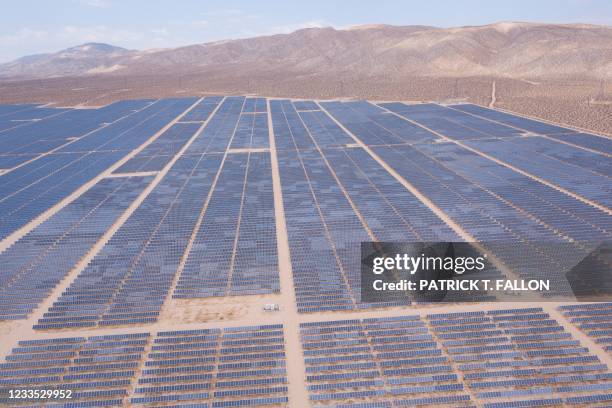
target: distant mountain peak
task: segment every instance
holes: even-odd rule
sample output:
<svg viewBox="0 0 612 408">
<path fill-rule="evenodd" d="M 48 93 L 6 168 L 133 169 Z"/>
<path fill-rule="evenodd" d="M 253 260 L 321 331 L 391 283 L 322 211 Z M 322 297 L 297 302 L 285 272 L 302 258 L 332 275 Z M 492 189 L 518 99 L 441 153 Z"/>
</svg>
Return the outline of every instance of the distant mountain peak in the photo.
<svg viewBox="0 0 612 408">
<path fill-rule="evenodd" d="M 71 47 L 58 52 L 26 56 L 5 64 L 0 64 L 0 77 L 23 78 L 42 78 L 68 76 L 77 76 L 91 74 L 103 74 L 120 70 L 123 66 L 117 63 L 117 60 L 132 56 L 138 52 L 105 43 L 90 42 Z"/>
</svg>

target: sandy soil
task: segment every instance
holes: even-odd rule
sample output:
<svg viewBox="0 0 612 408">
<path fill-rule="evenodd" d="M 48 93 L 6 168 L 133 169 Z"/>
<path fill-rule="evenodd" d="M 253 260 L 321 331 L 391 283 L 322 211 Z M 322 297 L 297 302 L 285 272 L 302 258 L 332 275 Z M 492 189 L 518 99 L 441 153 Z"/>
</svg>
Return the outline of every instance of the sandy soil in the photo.
<svg viewBox="0 0 612 408">
<path fill-rule="evenodd" d="M 254 318 L 258 320 L 264 320 L 276 312 L 265 312 L 262 307 L 266 304 L 279 304 L 282 299 L 280 295 L 257 295 L 255 296 L 230 296 L 213 298 L 193 299 L 172 299 L 164 305 L 164 309 L 160 316 L 159 321 L 168 324 L 168 326 L 177 325 L 188 323 L 205 323 L 213 321 L 219 322 L 224 321 L 229 321 L 248 318 Z"/>
</svg>

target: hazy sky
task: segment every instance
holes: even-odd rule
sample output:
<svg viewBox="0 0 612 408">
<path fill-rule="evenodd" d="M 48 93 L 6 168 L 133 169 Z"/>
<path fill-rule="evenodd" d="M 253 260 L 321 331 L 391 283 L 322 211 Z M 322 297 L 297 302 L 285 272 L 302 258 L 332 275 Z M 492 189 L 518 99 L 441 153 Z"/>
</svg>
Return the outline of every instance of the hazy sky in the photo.
<svg viewBox="0 0 612 408">
<path fill-rule="evenodd" d="M 318 26 L 331 26 L 339 28 L 357 24 L 378 23 L 401 25 L 419 24 L 445 27 L 467 25 L 479 25 L 500 21 L 579 22 L 612 25 L 612 0 L 409 0 L 399 1 L 371 0 L 297 0 L 270 1 L 196 0 L 10 0 L 3 1 L 0 16 L 0 63 L 25 55 L 55 51 L 86 42 L 103 42 L 134 49 L 170 47 L 230 38 L 237 38 L 276 33 L 286 33 L 299 28 Z"/>
</svg>

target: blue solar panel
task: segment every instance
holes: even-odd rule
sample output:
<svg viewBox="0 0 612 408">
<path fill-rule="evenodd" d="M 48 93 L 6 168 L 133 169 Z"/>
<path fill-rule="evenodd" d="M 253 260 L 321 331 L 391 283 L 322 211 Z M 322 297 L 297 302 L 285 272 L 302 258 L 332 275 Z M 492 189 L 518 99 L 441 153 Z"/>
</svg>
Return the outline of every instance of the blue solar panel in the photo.
<svg viewBox="0 0 612 408">
<path fill-rule="evenodd" d="M 184 156 L 180 158 L 166 176 L 147 197 L 140 207 L 136 210 L 86 268 L 49 310 L 64 318 L 58 327 L 66 326 L 80 315 L 96 316 L 96 321 L 103 325 L 116 325 L 155 322 L 156 317 L 141 317 L 143 312 L 151 311 L 158 312 L 171 284 L 199 214 L 195 209 L 203 206 L 209 189 L 220 164 L 221 157 L 217 154 L 202 156 Z M 84 309 L 81 300 L 85 294 L 88 308 Z M 117 313 L 126 316 L 117 318 Z"/>
</svg>

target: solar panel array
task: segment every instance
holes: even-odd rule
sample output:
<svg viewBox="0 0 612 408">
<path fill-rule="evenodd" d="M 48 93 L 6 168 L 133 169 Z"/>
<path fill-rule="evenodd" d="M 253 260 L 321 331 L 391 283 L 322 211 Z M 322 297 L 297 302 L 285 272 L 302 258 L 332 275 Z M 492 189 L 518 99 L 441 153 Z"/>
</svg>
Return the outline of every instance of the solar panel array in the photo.
<svg viewBox="0 0 612 408">
<path fill-rule="evenodd" d="M 268 148 L 269 146 L 268 121 L 266 113 L 254 113 L 249 115 L 243 114 L 240 117 L 239 123 L 233 138 L 230 148 L 234 149 L 257 148 Z"/>
<path fill-rule="evenodd" d="M 169 407 L 178 404 L 196 404 L 200 407 L 283 406 L 288 402 L 283 329 L 282 324 L 242 327 L 228 327 L 221 329 L 199 329 L 151 333 L 137 333 L 42 339 L 20 341 L 7 358 L 5 363 L 0 363 L 0 384 L 3 388 L 22 389 L 55 389 L 71 391 L 71 399 L 50 401 L 49 406 L 73 407 L 114 406 L 148 406 Z M 35 403 L 40 407 L 41 400 L 25 399 L 20 400 L 10 399 L 3 392 L 0 403 L 23 406 Z"/>
<path fill-rule="evenodd" d="M 320 110 L 319 106 L 313 101 L 301 100 L 297 100 L 292 102 L 296 110 L 301 111 L 313 111 Z"/>
<path fill-rule="evenodd" d="M 473 237 L 487 247 L 507 266 L 527 278 L 551 278 L 562 293 L 572 293 L 564 274 L 593 250 L 592 243 L 610 239 L 610 218 L 608 214 L 532 178 L 510 169 L 451 141 L 446 142 L 440 137 L 433 142 L 422 135 L 429 129 L 472 146 L 487 143 L 492 146 L 537 141 L 536 137 L 523 138 L 518 130 L 434 104 L 408 105 L 396 103 L 380 105 L 410 120 L 410 122 L 363 102 L 331 102 L 321 104 L 377 155 Z M 609 159 L 600 157 L 595 153 L 539 138 L 539 145 L 530 147 L 532 161 L 540 163 L 546 150 L 569 162 L 575 157 L 583 158 L 585 167 L 600 170 L 599 179 L 591 178 L 590 184 L 580 183 L 585 189 L 596 190 L 601 187 L 601 178 L 607 170 L 605 163 Z M 381 119 L 389 116 L 415 127 L 404 131 L 395 130 L 390 126 L 381 126 Z M 402 142 L 394 134 L 411 135 Z M 595 280 L 585 282 L 591 287 L 602 284 Z M 466 139 L 486 139 L 472 142 Z M 541 156 L 534 156 L 533 151 L 539 152 Z M 560 218 L 559 213 L 568 214 Z"/>
<path fill-rule="evenodd" d="M 299 311 L 309 312 L 393 305 L 396 301 L 402 304 L 407 300 L 400 298 L 387 304 L 368 304 L 360 302 L 360 269 L 359 242 L 372 240 L 389 241 L 457 241 L 458 237 L 447 224 L 410 193 L 364 150 L 353 145 L 356 141 L 328 117 L 323 120 L 321 111 L 297 113 L 290 101 L 272 101 L 272 112 L 291 256 Z"/>
<path fill-rule="evenodd" d="M 520 116 L 519 116 L 496 110 L 486 108 L 471 104 L 460 104 L 450 106 L 454 109 L 475 115 L 498 123 L 507 125 L 530 132 L 547 135 L 577 133 L 569 129 Z"/>
<path fill-rule="evenodd" d="M 612 220 L 604 213 L 553 188 L 538 182 L 524 175 L 516 173 L 501 165 L 494 163 L 475 153 L 464 149 L 452 143 L 439 143 L 441 144 L 423 146 L 422 151 L 426 152 L 429 156 L 443 163 L 448 168 L 494 195 L 523 213 L 531 215 L 544 222 L 550 232 L 555 231 L 558 236 L 568 237 L 575 241 L 603 241 L 609 238 L 612 230 Z M 564 214 L 563 218 L 558 216 Z"/>
<path fill-rule="evenodd" d="M 612 191 L 608 185 L 601 185 L 601 177 L 609 178 L 610 171 L 609 158 L 595 152 L 583 150 L 542 137 L 517 137 L 529 132 L 545 135 L 569 134 L 576 133 L 564 128 L 472 105 L 461 105 L 454 109 L 434 104 L 408 105 L 398 103 L 382 104 L 381 105 L 402 116 L 454 140 L 465 141 L 466 145 L 476 149 L 508 164 L 584 197 L 609 207 L 611 203 Z"/>
<path fill-rule="evenodd" d="M 257 97 L 259 98 L 246 98 L 243 110 L 244 113 L 267 113 L 267 102 L 266 98 Z"/>
<path fill-rule="evenodd" d="M 495 123 L 488 121 L 436 104 L 424 104 L 408 105 L 395 102 L 379 104 L 380 106 L 387 109 L 424 126 L 432 131 L 454 140 L 473 140 L 497 138 L 503 139 L 516 137 L 523 133 L 521 130 L 510 127 L 500 123 Z"/>
<path fill-rule="evenodd" d="M 171 99 L 159 100 L 145 108 L 110 125 L 88 134 L 81 138 L 61 148 L 57 152 L 122 151 L 131 151 L 149 139 L 153 135 L 179 116 L 196 102 L 196 98 Z"/>
<path fill-rule="evenodd" d="M 414 124 L 390 114 L 381 108 L 364 101 L 358 102 L 322 102 L 321 105 L 364 143 L 369 146 L 388 145 L 436 141 L 440 139 L 437 135 Z"/>
<path fill-rule="evenodd" d="M 250 153 L 244 191 L 240 223 L 236 232 L 237 238 L 235 246 L 231 277 L 228 281 L 230 295 L 242 295 L 276 293 L 280 292 L 275 216 L 270 157 L 270 153 Z"/>
<path fill-rule="evenodd" d="M 43 111 L 58 112 L 46 117 L 38 117 L 34 116 L 28 120 L 9 123 L 14 124 L 13 128 L 0 130 L 3 142 L 0 148 L 0 162 L 13 160 L 16 165 L 59 148 L 102 128 L 118 122 L 127 122 L 129 117 L 142 110 L 153 109 L 151 100 L 136 100 L 134 101 L 120 101 L 98 109 L 77 109 L 65 110 L 44 108 Z M 7 119 L 7 115 L 0 115 L 0 122 Z M 31 108 L 32 112 L 39 112 L 41 108 Z M 13 167 L 4 165 L 0 168 L 9 168 Z M 112 127 L 118 129 L 118 124 Z"/>
<path fill-rule="evenodd" d="M 448 358 L 439 347 L 423 321 L 417 316 L 403 316 L 395 318 L 378 318 L 307 323 L 300 324 L 309 396 L 312 405 L 331 404 L 335 406 L 357 407 L 369 402 L 373 406 L 472 406 L 471 397 L 464 389 Z"/>
<path fill-rule="evenodd" d="M 45 138 L 59 139 L 65 144 L 51 154 L 44 155 L 9 172 L 0 175 L 0 239 L 4 238 L 69 195 L 77 189 L 101 173 L 144 142 L 192 104 L 196 99 L 187 98 L 183 99 L 160 101 L 130 114 L 110 125 L 101 127 L 97 130 L 83 135 L 75 141 L 65 143 L 70 134 L 60 123 L 55 128 L 53 123 L 37 122 L 41 127 L 19 127 L 14 134 L 2 135 L 2 151 L 15 148 L 19 146 L 26 150 L 35 149 L 39 141 Z M 52 132 L 45 131 L 46 126 L 51 126 Z"/>
<path fill-rule="evenodd" d="M 142 369 L 130 403 L 135 406 L 143 405 L 170 406 L 179 403 L 189 403 L 209 407 L 270 406 L 287 404 L 287 381 L 285 371 L 285 359 L 283 329 L 282 325 L 263 325 L 265 326 L 236 327 L 221 329 L 199 329 L 184 331 L 160 332 L 153 341 L 152 346 Z"/>
<path fill-rule="evenodd" d="M 149 341 L 149 333 L 125 334 L 84 337 L 75 337 L 20 341 L 18 347 L 14 348 L 4 364 L 0 364 L 0 383 L 2 387 L 16 389 L 46 389 L 71 390 L 70 399 L 56 400 L 57 406 L 78 406 L 82 407 L 105 406 L 121 406 L 128 393 L 141 362 L 145 348 Z M 39 405 L 43 401 L 32 399 L 14 400 L 3 394 L 0 403 L 22 406 L 34 404 Z"/>
<path fill-rule="evenodd" d="M 612 141 L 608 138 L 585 133 L 569 133 L 571 134 L 550 135 L 551 138 L 577 146 L 589 149 L 606 154 L 612 154 Z"/>
<path fill-rule="evenodd" d="M 585 257 L 592 248 L 582 242 L 607 240 L 610 236 L 610 218 L 605 212 L 534 178 L 546 175 L 552 184 L 561 184 L 586 198 L 607 204 L 605 182 L 610 169 L 607 156 L 567 143 L 560 143 L 547 137 L 572 135 L 571 130 L 465 104 L 449 107 L 433 104 L 410 105 L 389 103 L 378 106 L 365 102 L 327 102 L 271 100 L 270 105 L 299 311 L 337 310 L 378 306 L 360 303 L 358 244 L 365 240 L 402 241 L 461 240 L 444 219 L 415 196 L 384 167 L 389 167 L 471 236 L 487 244 L 502 262 L 525 277 L 563 279 L 557 271 Z M 164 287 L 172 283 L 182 252 L 193 232 L 195 238 L 174 294 L 178 298 L 273 292 L 278 291 L 276 250 L 269 153 L 250 149 L 269 149 L 266 98 L 206 97 L 116 172 L 161 171 L 189 141 L 190 146 L 145 203 L 164 201 L 150 216 L 146 205 L 136 211 L 73 284 L 76 289 L 90 272 L 97 276 L 111 264 L 122 263 L 122 273 L 113 269 L 114 282 L 105 297 L 111 311 L 115 296 L 126 297 L 118 303 L 132 303 L 141 296 L 123 294 L 122 286 L 148 269 L 146 257 L 162 257 L 168 264 L 157 273 Z M 5 234 L 28 221 L 137 146 L 196 100 L 191 98 L 169 100 L 120 102 L 98 110 L 97 123 L 101 128 L 71 141 L 57 150 L 1 176 L 8 179 L 3 188 L 7 194 L 0 200 Z M 164 220 L 180 190 L 160 193 L 192 171 L 197 160 L 209 166 L 207 178 L 220 178 L 213 191 L 200 189 L 194 212 Z M 132 250 L 122 244 L 136 233 L 129 231 L 139 217 L 167 229 L 176 229 L 175 221 L 182 225 L 176 232 L 177 246 L 163 254 L 149 255 L 152 237 L 165 233 L 163 229 L 140 235 Z M 524 160 L 527 151 L 535 153 L 540 172 L 527 168 L 532 176 L 522 174 L 466 147 L 476 146 L 488 154 Z M 137 317 L 119 307 L 125 324 L 133 317 L 152 322 L 157 312 L 148 305 Z M 46 115 L 35 106 L 19 106 L 6 110 L 2 117 L 35 112 Z M 541 170 L 548 163 L 564 170 L 564 184 L 555 178 L 558 173 Z M 89 315 L 77 324 L 88 326 L 96 319 Z M 52 120 L 73 113 L 67 110 L 47 120 Z M 221 153 L 230 153 L 221 169 Z M 139 282 L 125 288 L 143 290 Z M 219 153 L 202 160 L 201 153 Z M 146 293 L 164 294 L 170 288 Z M 110 125 L 99 121 L 119 119 Z M 70 288 L 61 300 L 68 300 Z M 201 218 L 198 232 L 193 230 Z"/>
<path fill-rule="evenodd" d="M 267 116 L 264 112 L 267 106 L 257 99 L 251 104 L 253 112 L 242 112 L 250 99 L 229 96 L 220 105 L 218 111 L 203 132 L 198 133 L 201 125 L 190 120 L 174 124 L 118 170 L 118 174 L 128 171 L 163 170 L 175 156 L 176 161 L 155 187 L 34 326 L 38 330 L 78 328 L 152 323 L 156 321 L 164 300 L 168 295 L 184 255 L 187 260 L 173 295 L 178 298 L 274 293 L 279 291 L 276 227 L 272 186 L 270 153 L 263 151 L 229 152 L 225 160 L 223 154 L 237 138 L 242 137 L 246 149 L 268 146 Z M 26 317 L 27 312 L 46 296 L 57 283 L 57 279 L 47 284 L 39 296 L 26 306 L 7 305 L 17 295 L 12 287 L 7 286 L 8 300 L 1 315 L 13 319 Z M 72 254 L 61 258 L 62 268 L 53 273 L 59 279 L 63 278 L 101 237 L 101 233 L 82 240 Z M 133 196 L 115 209 L 119 215 L 141 191 L 133 188 Z M 201 261 L 203 256 L 227 266 L 224 270 Z M 66 240 L 66 246 L 54 245 L 54 254 L 62 253 L 71 242 Z M 246 117 L 251 125 L 246 131 L 238 126 Z M 47 271 L 37 263 L 31 276 Z M 113 178 L 103 183 L 123 183 L 122 178 Z M 100 223 L 103 232 L 113 223 Z M 219 99 L 206 104 L 216 108 Z M 18 270 L 7 274 L 7 278 L 17 274 Z M 192 235 L 194 243 L 187 252 Z M 15 249 L 23 257 L 21 246 Z M 194 229 L 202 219 L 199 231 Z M 176 157 L 181 148 L 185 153 Z M 210 279 L 211 272 L 217 285 Z"/>
<path fill-rule="evenodd" d="M 210 117 L 214 110 L 219 104 L 223 99 L 223 97 L 217 96 L 209 96 L 211 97 L 206 97 L 185 115 L 181 119 L 179 122 L 204 122 Z"/>
<path fill-rule="evenodd" d="M 326 321 L 300 324 L 309 395 L 312 405 L 348 407 L 437 406 L 482 406 L 490 408 L 573 405 L 593 401 L 611 401 L 612 373 L 609 368 L 545 312 L 538 308 L 527 308 L 439 314 L 429 314 L 424 319 L 417 316 Z"/>
<path fill-rule="evenodd" d="M 190 298 L 268 293 L 279 291 L 275 225 L 271 174 L 269 153 L 236 153 L 227 156 L 211 199 L 207 207 L 182 271 L 173 296 L 177 298 Z"/>
<path fill-rule="evenodd" d="M 0 274 L 0 319 L 14 319 L 25 318 L 51 291 L 70 271 L 78 261 L 86 255 L 89 250 L 151 181 L 153 177 L 130 177 L 119 179 L 104 179 L 46 221 L 20 239 L 8 249 L 0 254 L 0 263 L 2 267 Z"/>
<path fill-rule="evenodd" d="M 168 323 L 168 305 L 195 306 L 201 298 L 249 295 L 249 301 L 285 302 L 291 293 L 281 293 L 281 278 L 292 275 L 298 315 L 283 303 L 277 320 L 299 327 L 310 405 L 344 407 L 441 406 L 468 407 L 603 406 L 612 403 L 612 374 L 603 359 L 612 346 L 610 303 L 560 306 L 564 326 L 582 331 L 574 335 L 541 308 L 436 313 L 434 304 L 427 316 L 393 316 L 387 307 L 415 307 L 401 295 L 378 304 L 360 301 L 360 242 L 365 241 L 481 241 L 504 265 L 525 278 L 549 279 L 570 293 L 564 274 L 569 266 L 588 260 L 589 270 L 578 283 L 581 289 L 612 290 L 599 278 L 611 269 L 605 257 L 592 256 L 593 245 L 610 240 L 610 139 L 470 104 L 450 105 L 291 100 L 232 96 L 118 102 L 99 109 L 50 108 L 33 105 L 0 105 L 0 241 L 0 264 L 0 320 L 18 320 L 35 330 L 36 340 L 22 341 L 0 366 L 0 388 L 73 388 L 72 401 L 52 401 L 60 406 L 286 406 L 296 377 L 286 368 L 284 327 L 280 324 L 218 329 L 205 324 L 182 322 L 193 330 L 156 332 Z M 142 148 L 106 178 L 100 175 L 137 148 Z M 144 324 L 157 333 L 126 333 L 119 325 L 135 330 Z M 47 339 L 57 329 L 72 331 L 67 339 Z M 278 255 L 289 255 L 291 270 L 282 270 Z M 54 211 L 37 226 L 29 223 L 50 209 Z M 372 308 L 370 318 L 355 318 L 354 312 Z M 332 322 L 314 313 L 339 313 Z M 501 277 L 499 270 L 492 270 L 486 278 Z M 59 209 L 57 204 L 70 196 L 71 201 Z M 35 405 L 41 401 L 23 401 L 19 406 Z M 285 223 L 275 217 L 282 209 Z M 93 180 L 81 193 L 72 193 Z"/>
<path fill-rule="evenodd" d="M 529 173 L 542 178 L 569 191 L 576 193 L 592 201 L 609 207 L 612 202 L 612 191 L 608 185 L 600 185 L 601 173 L 591 171 L 580 166 L 572 164 L 541 154 L 533 157 L 534 146 L 528 146 L 532 143 L 522 142 L 499 143 L 496 141 L 469 142 L 468 145 Z M 597 158 L 595 154 L 585 151 L 580 158 L 590 157 L 591 165 L 601 161 L 606 162 L 603 158 Z M 570 146 L 561 146 L 560 150 L 572 150 Z"/>
<path fill-rule="evenodd" d="M 430 326 L 456 368 L 460 371 L 464 383 L 485 407 L 500 408 L 507 406 L 534 406 L 574 404 L 585 394 L 608 394 L 612 388 L 612 374 L 606 364 L 601 361 L 545 312 L 538 308 L 521 309 L 502 309 L 485 312 L 431 314 L 427 316 Z M 550 401 L 546 405 L 541 401 Z"/>
<path fill-rule="evenodd" d="M 559 309 L 569 321 L 590 337 L 606 351 L 612 355 L 612 303 L 588 303 L 586 304 L 581 304 L 560 306 Z"/>
<path fill-rule="evenodd" d="M 163 179 L 132 214 L 48 311 L 34 328 L 45 329 L 133 324 L 155 322 L 178 268 L 179 263 L 191 236 L 193 228 L 220 166 L 221 158 L 219 154 L 182 156 Z"/>
<path fill-rule="evenodd" d="M 286 150 L 305 149 L 311 149 L 315 147 L 312 139 L 309 135 L 302 120 L 291 101 L 287 100 L 271 100 L 270 103 L 273 129 L 275 137 L 276 149 L 280 151 Z"/>
<path fill-rule="evenodd" d="M 211 117 L 209 122 L 200 135 L 189 147 L 188 153 L 195 154 L 209 152 L 225 152 L 231 141 L 237 126 L 243 107 L 245 101 L 245 97 L 226 97 L 219 107 L 215 115 Z"/>
<path fill-rule="evenodd" d="M 177 123 L 173 125 L 150 144 L 120 167 L 113 173 L 149 172 L 162 170 L 166 165 L 184 146 L 196 133 L 199 129 L 201 125 L 197 123 Z"/>
</svg>

